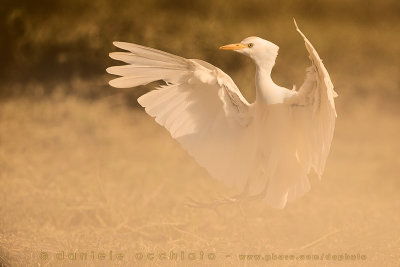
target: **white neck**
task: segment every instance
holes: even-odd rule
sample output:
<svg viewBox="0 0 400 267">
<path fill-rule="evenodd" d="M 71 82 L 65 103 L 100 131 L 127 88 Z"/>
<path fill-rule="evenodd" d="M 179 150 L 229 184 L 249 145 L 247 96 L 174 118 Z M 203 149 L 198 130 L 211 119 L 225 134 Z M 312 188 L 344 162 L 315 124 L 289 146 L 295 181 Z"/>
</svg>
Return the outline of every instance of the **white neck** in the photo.
<svg viewBox="0 0 400 267">
<path fill-rule="evenodd" d="M 277 96 L 276 95 L 277 92 L 276 89 L 278 86 L 272 81 L 271 74 L 272 69 L 275 63 L 275 59 L 271 59 L 260 62 L 261 61 L 255 61 L 256 65 L 256 75 L 255 79 L 256 85 L 256 102 L 259 101 L 265 102 L 271 104 L 276 101 Z"/>
</svg>

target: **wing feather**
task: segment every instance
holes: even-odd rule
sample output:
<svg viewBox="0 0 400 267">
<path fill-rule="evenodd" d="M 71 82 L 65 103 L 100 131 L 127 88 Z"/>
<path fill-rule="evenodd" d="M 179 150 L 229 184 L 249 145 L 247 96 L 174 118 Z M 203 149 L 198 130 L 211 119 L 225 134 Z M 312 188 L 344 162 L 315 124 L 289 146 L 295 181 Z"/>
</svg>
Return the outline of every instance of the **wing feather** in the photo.
<svg viewBox="0 0 400 267">
<path fill-rule="evenodd" d="M 312 168 L 321 177 L 325 167 L 327 157 L 329 153 L 334 131 L 336 117 L 337 117 L 334 100 L 337 94 L 334 90 L 330 77 L 316 50 L 307 38 L 300 30 L 295 22 L 296 29 L 303 38 L 311 61 L 311 65 L 307 70 L 306 79 L 296 95 L 286 102 L 293 105 L 295 116 L 295 120 L 297 131 L 297 157 L 308 173 Z"/>
<path fill-rule="evenodd" d="M 183 147 L 192 156 L 215 177 L 227 182 L 236 181 L 239 186 L 243 184 L 254 163 L 240 164 L 239 158 L 246 157 L 256 148 L 247 145 L 252 143 L 254 131 L 249 131 L 252 118 L 252 111 L 251 106 L 242 95 L 230 77 L 214 66 L 206 62 L 195 59 L 187 59 L 154 49 L 134 44 L 114 41 L 114 45 L 130 52 L 114 52 L 109 54 L 111 58 L 128 63 L 128 65 L 110 67 L 106 70 L 112 74 L 122 76 L 110 81 L 110 85 L 123 88 L 143 85 L 156 80 L 163 80 L 171 84 L 151 91 L 138 98 L 138 102 L 144 107 L 146 112 L 155 118 L 156 122 L 165 127 L 171 134 Z"/>
</svg>

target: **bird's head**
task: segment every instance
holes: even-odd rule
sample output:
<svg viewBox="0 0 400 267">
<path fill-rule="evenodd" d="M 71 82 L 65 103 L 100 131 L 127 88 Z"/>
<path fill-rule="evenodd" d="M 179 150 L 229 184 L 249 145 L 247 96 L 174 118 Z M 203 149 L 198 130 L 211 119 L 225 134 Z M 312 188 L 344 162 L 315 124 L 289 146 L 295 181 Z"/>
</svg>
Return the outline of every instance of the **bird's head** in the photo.
<svg viewBox="0 0 400 267">
<path fill-rule="evenodd" d="M 239 43 L 232 44 L 221 46 L 220 49 L 227 50 L 232 50 L 248 56 L 254 60 L 256 64 L 265 63 L 269 61 L 274 63 L 278 53 L 279 47 L 273 43 L 258 37 L 247 37 Z"/>
</svg>

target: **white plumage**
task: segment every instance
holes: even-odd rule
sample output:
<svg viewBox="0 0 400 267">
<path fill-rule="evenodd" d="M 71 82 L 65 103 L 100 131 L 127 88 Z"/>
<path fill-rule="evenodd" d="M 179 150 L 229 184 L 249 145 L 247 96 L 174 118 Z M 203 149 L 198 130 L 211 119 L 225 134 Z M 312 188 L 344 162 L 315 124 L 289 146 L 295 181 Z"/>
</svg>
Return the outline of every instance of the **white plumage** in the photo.
<svg viewBox="0 0 400 267">
<path fill-rule="evenodd" d="M 256 100 L 253 104 L 248 103 L 230 77 L 218 68 L 206 62 L 196 59 L 187 59 L 147 47 L 123 42 L 114 42 L 114 45 L 130 52 L 114 52 L 109 54 L 111 58 L 128 63 L 128 65 L 109 67 L 107 71 L 120 77 L 110 81 L 111 86 L 125 88 L 143 85 L 158 80 L 164 80 L 168 84 L 141 96 L 138 101 L 145 109 L 148 114 L 155 118 L 156 122 L 165 127 L 190 155 L 214 177 L 243 190 L 243 195 L 259 195 L 272 207 L 283 208 L 287 201 L 291 201 L 305 194 L 310 188 L 308 176 L 312 168 L 320 177 L 323 172 L 333 136 L 336 114 L 334 102 L 335 93 L 328 73 L 314 48 L 297 26 L 297 30 L 304 39 L 312 64 L 307 70 L 307 76 L 299 91 L 291 90 L 276 85 L 271 78 L 271 73 L 279 48 L 275 44 L 257 37 L 246 38 L 241 43 L 224 46 L 220 49 L 229 49 L 246 55 L 253 59 L 256 65 Z"/>
</svg>

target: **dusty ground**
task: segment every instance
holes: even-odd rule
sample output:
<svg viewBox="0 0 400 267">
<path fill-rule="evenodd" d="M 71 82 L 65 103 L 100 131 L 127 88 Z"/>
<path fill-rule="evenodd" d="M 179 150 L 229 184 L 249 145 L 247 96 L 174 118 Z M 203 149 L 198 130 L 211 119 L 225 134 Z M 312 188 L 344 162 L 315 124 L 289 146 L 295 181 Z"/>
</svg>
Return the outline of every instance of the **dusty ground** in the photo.
<svg viewBox="0 0 400 267">
<path fill-rule="evenodd" d="M 353 0 L 321 1 L 231 1 L 219 0 L 205 1 L 153 0 L 142 1 L 80 0 L 38 1 L 3 1 L 0 10 L 0 62 L 0 241 L 0 266 L 146 266 L 150 265 L 281 266 L 398 266 L 400 262 L 400 140 L 399 108 L 400 92 L 399 0 L 374 1 Z M 291 88 L 293 83 L 300 85 L 304 78 L 304 70 L 309 63 L 302 39 L 294 29 L 293 17 L 316 48 L 328 69 L 339 96 L 337 100 L 338 118 L 332 149 L 322 181 L 312 177 L 312 190 L 306 196 L 282 210 L 274 210 L 258 202 L 220 207 L 214 211 L 187 207 L 188 198 L 205 201 L 234 194 L 233 190 L 215 181 L 184 152 L 168 133 L 132 104 L 145 88 L 124 92 L 108 87 L 105 69 L 117 63 L 107 57 L 115 40 L 132 42 L 160 49 L 189 58 L 201 58 L 219 67 L 231 76 L 248 99 L 254 100 L 254 65 L 246 57 L 218 51 L 218 47 L 254 35 L 270 40 L 281 47 L 272 76 L 278 84 Z M 330 255 L 332 260 L 310 260 L 307 255 Z M 346 254 L 365 256 L 367 260 L 343 260 Z M 282 260 L 269 258 L 278 255 L 294 255 L 295 259 Z"/>
<path fill-rule="evenodd" d="M 400 182 L 398 170 L 400 163 L 398 134 L 400 129 L 398 113 L 364 97 L 357 105 L 355 100 L 351 105 L 342 99 L 338 107 L 339 116 L 331 154 L 322 181 L 312 178 L 312 190 L 306 196 L 282 210 L 274 210 L 261 203 L 253 203 L 220 207 L 216 211 L 186 207 L 189 198 L 205 201 L 234 193 L 230 189 L 215 181 L 185 153 L 166 131 L 156 124 L 140 110 L 128 107 L 115 97 L 92 102 L 71 97 L 55 96 L 38 100 L 14 99 L 2 102 L 0 110 L 0 262 L 13 266 L 104 266 L 191 265 L 246 266 L 250 265 L 355 266 L 394 266 L 400 262 Z M 322 255 L 331 254 L 332 260 L 295 259 L 267 261 L 269 255 Z M 366 260 L 334 260 L 332 256 L 347 254 L 366 255 Z M 239 254 L 262 255 L 264 259 L 239 259 Z M 171 252 L 179 254 L 179 259 L 169 259 Z M 147 253 L 154 253 L 155 260 L 147 258 Z M 180 258 L 182 250 L 186 258 Z"/>
</svg>

